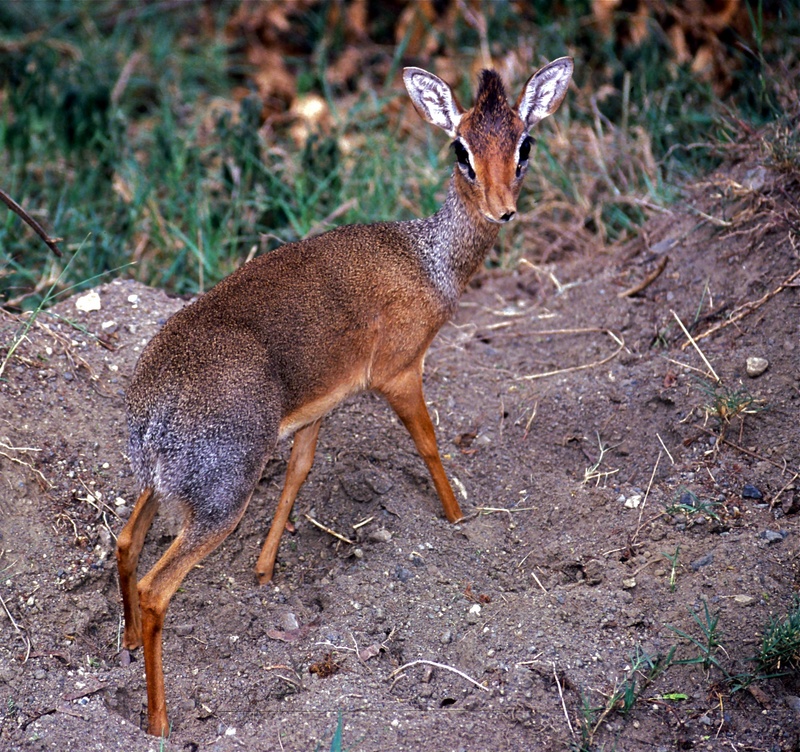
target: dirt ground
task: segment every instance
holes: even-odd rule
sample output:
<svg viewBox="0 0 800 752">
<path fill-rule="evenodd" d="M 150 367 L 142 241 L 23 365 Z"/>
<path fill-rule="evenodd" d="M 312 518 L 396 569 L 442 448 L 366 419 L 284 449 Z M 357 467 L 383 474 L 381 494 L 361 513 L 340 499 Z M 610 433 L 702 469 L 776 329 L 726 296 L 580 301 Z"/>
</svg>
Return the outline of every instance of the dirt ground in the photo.
<svg viewBox="0 0 800 752">
<path fill-rule="evenodd" d="M 469 519 L 448 525 L 422 462 L 389 407 L 370 394 L 352 400 L 325 420 L 314 467 L 295 507 L 296 535 L 285 535 L 273 585 L 259 588 L 252 573 L 281 485 L 290 446 L 283 445 L 272 459 L 238 530 L 189 576 L 170 606 L 164 638 L 165 676 L 172 735 L 165 743 L 142 732 L 146 703 L 142 656 L 120 651 L 122 621 L 113 543 L 136 492 L 125 452 L 123 392 L 142 346 L 183 302 L 131 281 L 116 280 L 98 288 L 100 310 L 80 312 L 73 297 L 37 319 L 9 361 L 0 390 L 0 748 L 11 750 L 328 750 L 341 713 L 344 750 L 676 750 L 800 750 L 800 687 L 796 675 L 762 681 L 734 693 L 722 675 L 749 671 L 770 617 L 787 615 L 800 582 L 798 563 L 800 342 L 798 338 L 798 200 L 798 181 L 748 160 L 729 165 L 690 190 L 672 210 L 653 219 L 637 240 L 596 255 L 482 274 L 464 297 L 456 320 L 436 338 L 426 365 L 426 388 L 446 468 Z M 608 699 L 628 676 L 634 652 L 697 660 L 701 649 L 676 629 L 704 643 L 705 608 L 718 619 L 716 665 L 674 664 L 645 686 L 637 673 L 636 700 L 624 716 Z M 147 571 L 174 533 L 174 520 L 161 516 L 148 537 L 140 572 Z M 0 342 L 10 343 L 21 322 L 7 315 L 0 320 Z M 747 358 L 764 358 L 769 364 L 760 376 L 747 375 Z M 308 515 L 352 540 L 345 544 L 311 524 Z M 708 364 L 687 341 L 676 316 L 690 329 Z M 542 243 L 530 237 L 531 260 Z M 639 283 L 641 293 L 619 296 Z"/>
</svg>

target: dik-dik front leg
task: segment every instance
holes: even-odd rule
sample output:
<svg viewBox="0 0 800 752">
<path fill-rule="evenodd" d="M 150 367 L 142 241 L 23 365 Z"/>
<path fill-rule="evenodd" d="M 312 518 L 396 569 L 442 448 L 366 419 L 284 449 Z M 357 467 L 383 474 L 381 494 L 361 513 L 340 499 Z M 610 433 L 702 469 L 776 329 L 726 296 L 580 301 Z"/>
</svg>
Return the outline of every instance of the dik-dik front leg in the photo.
<svg viewBox="0 0 800 752">
<path fill-rule="evenodd" d="M 321 419 L 300 429 L 295 433 L 284 485 L 269 532 L 256 565 L 256 571 L 260 584 L 267 584 L 272 578 L 280 541 L 298 492 L 312 466 L 321 423 Z"/>
<path fill-rule="evenodd" d="M 411 435 L 417 449 L 427 466 L 448 520 L 454 523 L 462 519 L 463 515 L 443 467 L 438 449 L 433 425 L 424 398 L 422 383 L 422 361 L 381 387 L 377 390 L 386 398 Z"/>
</svg>

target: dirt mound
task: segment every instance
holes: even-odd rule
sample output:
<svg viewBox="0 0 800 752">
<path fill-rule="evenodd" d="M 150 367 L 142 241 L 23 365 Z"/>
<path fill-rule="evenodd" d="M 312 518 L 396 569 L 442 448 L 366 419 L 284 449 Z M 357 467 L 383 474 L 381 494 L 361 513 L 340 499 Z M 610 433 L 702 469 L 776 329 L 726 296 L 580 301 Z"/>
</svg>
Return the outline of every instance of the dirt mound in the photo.
<svg viewBox="0 0 800 752">
<path fill-rule="evenodd" d="M 794 751 L 800 737 L 800 689 L 794 676 L 757 682 L 737 692 L 768 620 L 788 613 L 797 587 L 800 343 L 798 339 L 798 183 L 752 159 L 727 167 L 695 187 L 669 212 L 651 221 L 634 244 L 546 268 L 524 263 L 514 272 L 482 275 L 464 297 L 457 319 L 438 336 L 427 361 L 426 386 L 447 471 L 470 519 L 453 527 L 444 520 L 423 464 L 390 409 L 370 394 L 352 400 L 325 421 L 314 467 L 295 507 L 297 534 L 284 538 L 272 587 L 258 588 L 252 572 L 285 472 L 288 444 L 270 463 L 240 528 L 188 578 L 170 606 L 164 640 L 166 687 L 173 732 L 164 749 L 308 750 L 328 747 L 341 712 L 345 749 L 561 750 L 570 746 L 638 750 L 747 748 Z M 146 697 L 141 656 L 120 666 L 121 612 L 112 547 L 135 494 L 125 452 L 123 391 L 141 348 L 182 302 L 128 280 L 98 287 L 100 309 L 81 313 L 72 298 L 36 320 L 8 362 L 0 389 L 0 597 L 0 738 L 5 749 L 159 749 L 159 742 L 141 732 Z M 166 516 L 157 520 L 145 548 L 141 572 L 155 561 L 175 528 Z M 355 541 L 348 546 L 312 525 L 306 514 Z M 2 342 L 11 342 L 21 321 L 1 319 Z M 635 681 L 626 715 L 625 697 L 609 698 Z M 688 343 L 685 325 L 703 354 Z"/>
</svg>

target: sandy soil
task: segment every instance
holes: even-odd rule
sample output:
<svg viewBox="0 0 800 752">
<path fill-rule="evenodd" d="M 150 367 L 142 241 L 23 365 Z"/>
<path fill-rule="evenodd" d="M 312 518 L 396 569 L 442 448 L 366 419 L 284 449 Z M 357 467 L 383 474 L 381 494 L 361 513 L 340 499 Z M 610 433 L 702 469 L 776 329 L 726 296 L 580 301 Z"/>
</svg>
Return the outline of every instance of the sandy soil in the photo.
<svg viewBox="0 0 800 752">
<path fill-rule="evenodd" d="M 140 349 L 183 301 L 122 279 L 97 288 L 101 310 L 80 313 L 73 297 L 37 319 L 8 363 L 0 391 L 0 746 L 9 750 L 328 750 L 341 713 L 345 750 L 797 750 L 800 743 L 800 689 L 796 675 L 760 681 L 735 693 L 725 676 L 749 671 L 768 619 L 786 615 L 798 586 L 798 404 L 800 377 L 797 281 L 774 293 L 799 268 L 797 182 L 752 162 L 731 165 L 689 191 L 673 211 L 650 222 L 638 240 L 597 255 L 480 276 L 465 296 L 457 318 L 435 341 L 427 363 L 426 388 L 447 470 L 470 517 L 454 527 L 445 521 L 423 464 L 388 407 L 371 394 L 354 399 L 326 419 L 314 468 L 295 505 L 296 535 L 285 536 L 273 585 L 259 588 L 252 572 L 281 485 L 290 446 L 279 447 L 238 530 L 188 578 L 169 609 L 164 644 L 166 687 L 173 732 L 165 744 L 142 732 L 146 698 L 141 655 L 120 653 L 121 615 L 113 549 L 135 492 L 127 460 L 122 395 Z M 700 648 L 676 629 L 705 644 L 706 609 L 718 617 L 713 665 L 674 663 L 647 685 L 640 672 L 629 712 L 608 699 L 629 675 L 635 650 L 685 661 L 701 657 Z M 142 572 L 156 560 L 174 532 L 174 519 L 157 518 L 144 552 Z M 22 322 L 9 316 L 0 319 L 0 342 L 10 343 Z M 636 296 L 618 294 L 646 280 L 667 257 L 665 270 Z M 345 545 L 310 524 L 308 514 L 354 541 Z M 747 358 L 769 361 L 762 375 L 747 376 Z M 689 345 L 675 315 L 691 330 L 708 363 Z M 702 333 L 742 314 L 707 338 Z M 715 392 L 709 364 L 722 382 Z"/>
</svg>

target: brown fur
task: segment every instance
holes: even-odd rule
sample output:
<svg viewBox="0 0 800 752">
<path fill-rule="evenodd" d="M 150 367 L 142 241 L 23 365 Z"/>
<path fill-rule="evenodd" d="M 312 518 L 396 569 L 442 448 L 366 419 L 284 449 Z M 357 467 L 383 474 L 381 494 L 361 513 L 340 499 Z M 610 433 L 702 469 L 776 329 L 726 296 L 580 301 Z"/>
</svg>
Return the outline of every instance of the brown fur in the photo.
<svg viewBox="0 0 800 752">
<path fill-rule="evenodd" d="M 130 650 L 144 644 L 148 700 L 148 732 L 159 735 L 168 731 L 161 653 L 161 634 L 168 603 L 187 573 L 233 530 L 243 514 L 267 460 L 280 438 L 296 433 L 285 483 L 256 571 L 262 584 L 272 578 L 280 541 L 298 491 L 310 469 L 322 418 L 348 395 L 368 388 L 384 396 L 404 423 L 429 470 L 447 518 L 454 522 L 463 516 L 444 472 L 422 390 L 423 358 L 434 336 L 454 311 L 459 296 L 495 240 L 501 221 L 513 215 L 521 183 L 517 162 L 518 144 L 528 127 L 506 101 L 501 82 L 495 73 L 484 73 L 475 109 L 463 113 L 445 83 L 418 69 L 407 70 L 407 87 L 426 119 L 456 133 L 469 146 L 475 161 L 475 180 L 470 180 L 456 168 L 444 206 L 432 217 L 416 221 L 342 227 L 321 236 L 285 246 L 248 263 L 194 303 L 174 315 L 143 351 L 127 393 L 130 457 L 141 491 L 130 519 L 119 536 L 117 556 L 125 619 L 124 646 Z M 175 500 L 184 511 L 184 527 L 162 558 L 137 585 L 136 569 L 147 531 L 161 499 Z M 572 66 L 563 59 L 547 66 L 567 82 Z M 547 96 L 543 106 L 556 108 L 564 93 Z"/>
</svg>

